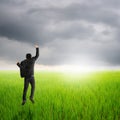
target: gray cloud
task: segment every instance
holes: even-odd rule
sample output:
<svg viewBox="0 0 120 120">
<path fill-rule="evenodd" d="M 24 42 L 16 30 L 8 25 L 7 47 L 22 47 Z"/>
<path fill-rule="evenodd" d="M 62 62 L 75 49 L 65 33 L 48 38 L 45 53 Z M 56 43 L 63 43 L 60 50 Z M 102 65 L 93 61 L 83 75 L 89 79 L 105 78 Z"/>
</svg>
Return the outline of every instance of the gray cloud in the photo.
<svg viewBox="0 0 120 120">
<path fill-rule="evenodd" d="M 0 60 L 6 60 L 10 61 L 14 63 L 18 59 L 24 59 L 24 55 L 29 51 L 34 54 L 34 50 L 31 46 L 36 43 L 40 45 L 41 49 L 41 57 L 38 63 L 48 65 L 67 64 L 71 64 L 78 63 L 87 59 L 90 61 L 96 62 L 97 64 L 101 63 L 105 63 L 109 65 L 120 65 L 120 57 L 119 53 L 120 49 L 119 46 L 120 16 L 119 12 L 120 10 L 120 0 L 103 0 L 99 1 L 93 0 L 93 2 L 86 0 L 80 0 L 79 2 L 76 0 L 69 0 L 59 1 L 57 0 L 49 2 L 49 5 L 47 0 L 34 1 L 30 0 L 0 0 Z"/>
</svg>

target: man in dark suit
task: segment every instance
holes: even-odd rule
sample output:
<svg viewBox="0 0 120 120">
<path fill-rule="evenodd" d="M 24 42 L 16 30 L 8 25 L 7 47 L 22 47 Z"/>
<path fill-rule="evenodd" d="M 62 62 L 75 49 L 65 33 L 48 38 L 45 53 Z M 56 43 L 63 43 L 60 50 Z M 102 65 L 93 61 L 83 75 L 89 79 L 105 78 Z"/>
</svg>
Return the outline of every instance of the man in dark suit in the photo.
<svg viewBox="0 0 120 120">
<path fill-rule="evenodd" d="M 29 84 L 30 82 L 31 86 L 31 90 L 30 99 L 32 103 L 34 103 L 34 99 L 33 99 L 35 87 L 34 71 L 34 66 L 35 62 L 39 56 L 39 47 L 38 46 L 34 46 L 36 47 L 36 54 L 33 58 L 32 55 L 30 53 L 26 54 L 26 59 L 21 62 L 22 63 L 17 62 L 17 64 L 20 69 L 21 78 L 22 77 L 24 77 L 24 84 L 23 95 L 23 99 L 22 104 L 23 106 L 26 102 L 26 95 Z"/>
</svg>

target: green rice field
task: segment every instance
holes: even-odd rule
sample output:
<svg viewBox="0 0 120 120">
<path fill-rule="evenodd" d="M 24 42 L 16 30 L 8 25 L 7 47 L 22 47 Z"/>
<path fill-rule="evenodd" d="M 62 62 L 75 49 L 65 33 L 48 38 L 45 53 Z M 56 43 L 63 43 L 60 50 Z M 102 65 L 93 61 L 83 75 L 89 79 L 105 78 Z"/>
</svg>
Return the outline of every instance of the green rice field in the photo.
<svg viewBox="0 0 120 120">
<path fill-rule="evenodd" d="M 22 96 L 24 80 L 23 78 L 20 78 L 19 71 L 0 71 L 0 120 L 120 120 L 120 71 L 107 71 L 87 73 L 70 73 L 39 71 L 36 72 L 35 77 L 36 81 L 35 96 L 34 95 L 35 104 L 32 104 L 30 100 L 29 99 L 30 91 L 30 87 L 32 86 L 29 86 L 27 94 L 27 101 L 25 105 L 23 106 L 21 105 L 22 101 Z"/>
</svg>

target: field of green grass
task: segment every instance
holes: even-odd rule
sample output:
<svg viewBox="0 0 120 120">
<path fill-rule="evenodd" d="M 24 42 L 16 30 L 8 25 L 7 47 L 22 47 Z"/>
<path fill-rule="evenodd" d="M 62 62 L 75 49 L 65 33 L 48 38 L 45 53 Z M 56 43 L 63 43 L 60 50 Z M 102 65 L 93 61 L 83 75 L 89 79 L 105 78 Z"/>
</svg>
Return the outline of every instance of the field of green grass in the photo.
<svg viewBox="0 0 120 120">
<path fill-rule="evenodd" d="M 25 105 L 23 107 L 21 104 L 22 100 L 23 84 L 24 80 L 20 78 L 19 73 L 19 71 L 0 71 L 0 120 L 120 120 L 120 73 L 119 71 L 107 72 L 109 71 L 103 72 L 98 72 L 82 74 L 77 74 L 53 72 L 36 72 L 35 76 L 36 80 L 35 99 L 35 104 L 32 104 L 30 100 L 29 99 L 30 89 L 30 85 L 29 87 L 27 95 L 27 101 Z"/>
</svg>

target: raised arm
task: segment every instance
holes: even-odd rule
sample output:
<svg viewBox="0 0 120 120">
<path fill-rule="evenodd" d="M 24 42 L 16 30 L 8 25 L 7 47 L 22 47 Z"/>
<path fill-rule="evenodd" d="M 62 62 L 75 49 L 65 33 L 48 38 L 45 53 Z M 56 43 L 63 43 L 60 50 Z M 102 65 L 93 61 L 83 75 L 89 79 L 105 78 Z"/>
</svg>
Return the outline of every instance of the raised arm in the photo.
<svg viewBox="0 0 120 120">
<path fill-rule="evenodd" d="M 39 57 L 39 46 L 36 45 L 35 47 L 36 49 L 36 55 L 34 56 L 35 60 Z"/>
</svg>

